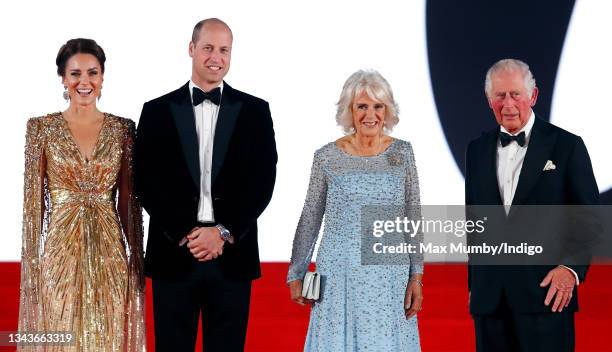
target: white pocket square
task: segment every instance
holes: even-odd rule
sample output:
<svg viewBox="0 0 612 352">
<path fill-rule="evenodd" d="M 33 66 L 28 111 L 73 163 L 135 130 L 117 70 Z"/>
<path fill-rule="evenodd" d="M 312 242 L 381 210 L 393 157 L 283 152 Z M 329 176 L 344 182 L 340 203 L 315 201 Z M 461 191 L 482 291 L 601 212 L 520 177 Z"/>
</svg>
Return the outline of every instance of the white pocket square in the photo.
<svg viewBox="0 0 612 352">
<path fill-rule="evenodd" d="M 554 163 L 550 160 L 547 160 L 547 161 L 544 167 L 543 171 L 547 171 L 556 169 L 556 167 Z"/>
</svg>

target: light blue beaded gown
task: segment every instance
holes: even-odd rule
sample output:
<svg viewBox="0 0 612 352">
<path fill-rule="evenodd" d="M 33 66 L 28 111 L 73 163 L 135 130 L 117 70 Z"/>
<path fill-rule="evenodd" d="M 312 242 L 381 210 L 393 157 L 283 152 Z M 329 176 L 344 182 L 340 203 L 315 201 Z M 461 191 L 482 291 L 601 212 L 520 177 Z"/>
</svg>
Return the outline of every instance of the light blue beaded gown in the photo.
<svg viewBox="0 0 612 352">
<path fill-rule="evenodd" d="M 382 154 L 370 157 L 353 156 L 341 150 L 332 141 L 315 152 L 307 196 L 294 238 L 292 255 L 287 282 L 303 278 L 311 260 L 322 222 L 325 217 L 324 228 L 316 260 L 316 267 L 322 278 L 321 299 L 313 305 L 304 350 L 337 352 L 346 351 L 420 351 L 418 328 L 416 316 L 406 321 L 403 308 L 405 291 L 410 274 L 423 273 L 423 256 L 418 254 L 410 254 L 410 265 L 361 265 L 361 216 L 362 206 L 407 204 L 419 211 L 415 216 L 420 217 L 420 196 L 414 156 L 409 142 L 396 139 Z M 412 240 L 422 242 L 422 233 Z"/>
</svg>

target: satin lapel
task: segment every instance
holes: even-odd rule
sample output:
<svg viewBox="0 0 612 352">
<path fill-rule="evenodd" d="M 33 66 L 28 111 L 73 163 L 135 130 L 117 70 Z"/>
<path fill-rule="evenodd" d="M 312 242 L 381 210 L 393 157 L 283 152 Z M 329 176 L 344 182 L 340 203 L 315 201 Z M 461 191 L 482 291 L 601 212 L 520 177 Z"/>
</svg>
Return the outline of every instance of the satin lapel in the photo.
<svg viewBox="0 0 612 352">
<path fill-rule="evenodd" d="M 242 102 L 235 98 L 234 90 L 225 81 L 222 93 L 221 104 L 215 130 L 212 166 L 212 174 L 211 183 L 214 182 L 223 164 L 234 128 L 241 108 Z"/>
<path fill-rule="evenodd" d="M 481 188 L 481 192 L 484 196 L 480 204 L 493 205 L 500 205 L 502 204 L 497 177 L 497 170 L 496 161 L 497 157 L 498 129 L 487 133 L 485 140 L 485 149 L 484 147 L 482 158 L 479 158 L 478 168 L 481 176 L 482 183 L 478 186 Z"/>
<path fill-rule="evenodd" d="M 170 102 L 170 109 L 176 125 L 185 158 L 193 181 L 197 188 L 200 189 L 200 175 L 199 146 L 195 122 L 195 118 L 190 96 L 188 83 L 180 89 L 181 93 L 179 97 L 175 100 Z"/>
<path fill-rule="evenodd" d="M 525 203 L 538 178 L 541 174 L 546 163 L 549 159 L 556 141 L 556 134 L 551 132 L 542 121 L 536 118 L 531 134 L 527 151 L 521 170 L 517 187 L 512 204 L 520 205 Z M 511 207 L 509 217 L 512 216 L 514 207 Z"/>
</svg>

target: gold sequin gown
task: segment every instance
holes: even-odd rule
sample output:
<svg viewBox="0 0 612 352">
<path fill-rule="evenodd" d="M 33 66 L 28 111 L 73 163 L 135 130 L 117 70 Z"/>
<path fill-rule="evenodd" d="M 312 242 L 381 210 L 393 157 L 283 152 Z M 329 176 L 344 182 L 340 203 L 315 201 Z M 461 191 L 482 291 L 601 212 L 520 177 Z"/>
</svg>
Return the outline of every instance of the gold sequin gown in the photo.
<svg viewBox="0 0 612 352">
<path fill-rule="evenodd" d="M 104 121 L 90 161 L 82 155 L 61 112 L 28 120 L 26 135 L 21 286 L 19 321 L 19 332 L 73 332 L 76 342 L 71 346 L 20 346 L 20 351 L 145 351 L 143 254 L 142 245 L 143 232 L 141 209 L 133 192 L 132 163 L 132 148 L 135 131 L 134 123 L 130 120 L 104 113 Z"/>
</svg>

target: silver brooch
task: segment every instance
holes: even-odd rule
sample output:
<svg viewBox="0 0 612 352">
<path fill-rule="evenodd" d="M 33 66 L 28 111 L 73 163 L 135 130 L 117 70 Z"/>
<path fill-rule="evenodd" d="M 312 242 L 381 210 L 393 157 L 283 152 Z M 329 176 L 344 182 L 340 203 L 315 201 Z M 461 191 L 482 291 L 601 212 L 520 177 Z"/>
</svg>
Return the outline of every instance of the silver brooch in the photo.
<svg viewBox="0 0 612 352">
<path fill-rule="evenodd" d="M 387 156 L 387 158 L 390 166 L 397 166 L 401 164 L 402 164 L 403 158 L 401 154 L 396 153 L 392 153 Z"/>
</svg>

